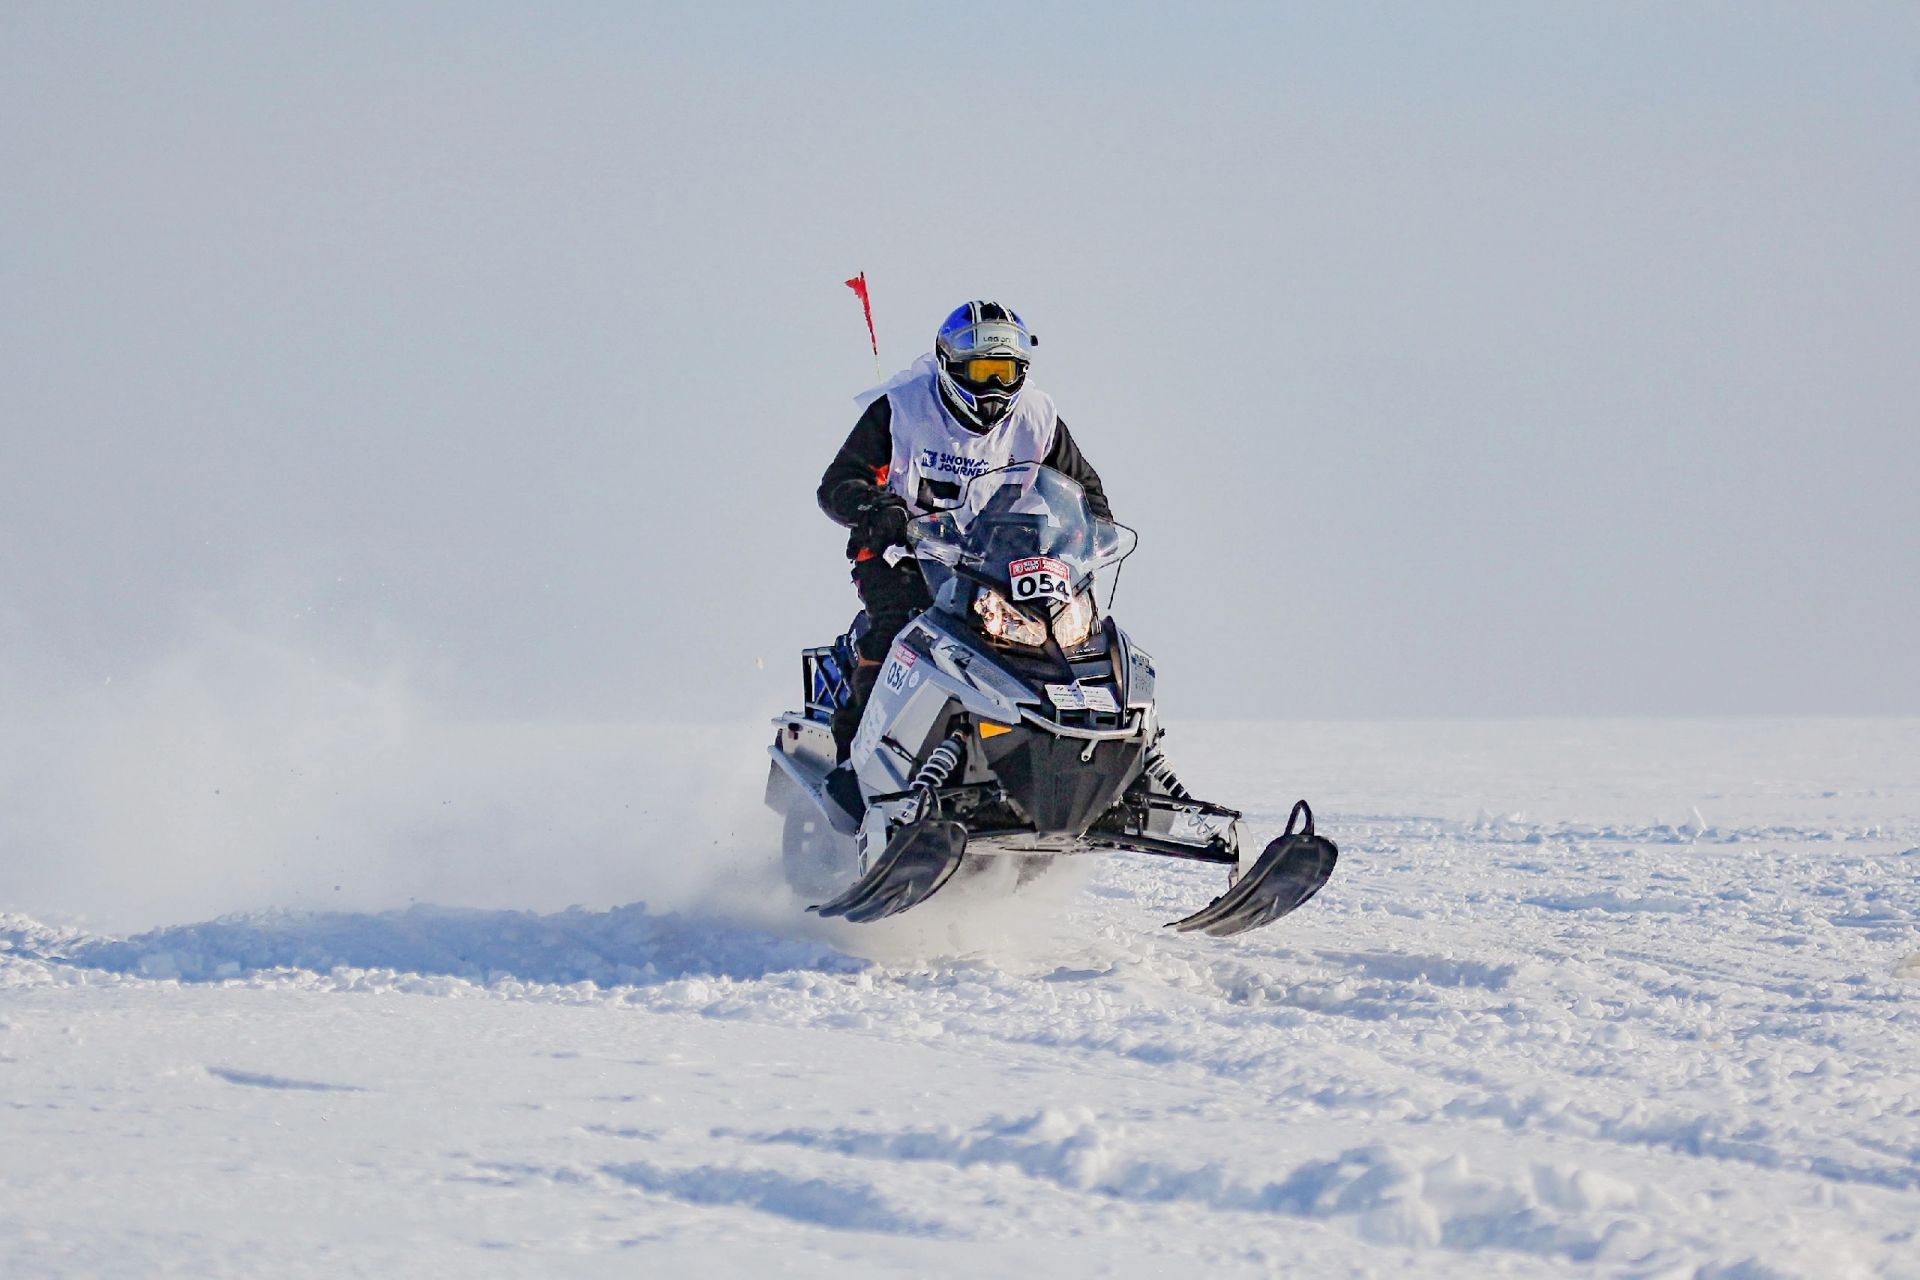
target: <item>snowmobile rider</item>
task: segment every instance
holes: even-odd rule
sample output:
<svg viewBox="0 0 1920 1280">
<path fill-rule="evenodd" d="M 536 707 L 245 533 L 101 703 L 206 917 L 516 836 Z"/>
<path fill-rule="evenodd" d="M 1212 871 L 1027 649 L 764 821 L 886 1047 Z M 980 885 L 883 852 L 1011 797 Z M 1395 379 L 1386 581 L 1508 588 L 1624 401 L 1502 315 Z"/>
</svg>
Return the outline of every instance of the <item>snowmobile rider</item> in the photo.
<svg viewBox="0 0 1920 1280">
<path fill-rule="evenodd" d="M 953 311 L 939 327 L 934 352 L 877 389 L 822 478 L 816 495 L 823 511 L 851 532 L 847 546 L 853 582 L 869 620 L 851 682 L 853 696 L 832 718 L 838 760 L 845 763 L 866 704 L 894 638 L 910 619 L 932 603 L 921 573 L 912 558 L 889 566 L 883 552 L 905 542 L 908 521 L 957 502 L 971 477 L 1020 462 L 1041 462 L 1080 482 L 1095 517 L 1112 519 L 1100 478 L 1081 453 L 1049 396 L 1029 381 L 1028 370 L 1037 341 L 1016 312 L 992 301 L 971 301 Z"/>
</svg>

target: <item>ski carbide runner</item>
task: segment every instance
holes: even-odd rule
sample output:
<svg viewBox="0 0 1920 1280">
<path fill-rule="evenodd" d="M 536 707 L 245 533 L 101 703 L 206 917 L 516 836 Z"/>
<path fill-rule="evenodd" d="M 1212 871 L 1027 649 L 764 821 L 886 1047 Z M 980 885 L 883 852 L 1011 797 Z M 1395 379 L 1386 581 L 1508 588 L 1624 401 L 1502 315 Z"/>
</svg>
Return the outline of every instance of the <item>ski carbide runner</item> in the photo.
<svg viewBox="0 0 1920 1280">
<path fill-rule="evenodd" d="M 1304 799 L 1295 804 L 1284 833 L 1269 844 L 1255 864 L 1207 907 L 1166 926 L 1182 932 L 1200 931 L 1214 937 L 1230 936 L 1278 920 L 1309 900 L 1330 878 L 1337 860 L 1337 848 L 1331 841 L 1315 835 L 1311 809 Z M 1296 834 L 1294 824 L 1304 816 L 1304 828 Z"/>
<path fill-rule="evenodd" d="M 868 872 L 832 901 L 807 908 L 823 917 L 841 917 L 856 923 L 866 923 L 905 911 L 932 896 L 954 875 L 964 855 L 967 837 L 964 825 L 953 821 L 924 820 L 907 824 L 894 834 L 882 856 Z"/>
</svg>

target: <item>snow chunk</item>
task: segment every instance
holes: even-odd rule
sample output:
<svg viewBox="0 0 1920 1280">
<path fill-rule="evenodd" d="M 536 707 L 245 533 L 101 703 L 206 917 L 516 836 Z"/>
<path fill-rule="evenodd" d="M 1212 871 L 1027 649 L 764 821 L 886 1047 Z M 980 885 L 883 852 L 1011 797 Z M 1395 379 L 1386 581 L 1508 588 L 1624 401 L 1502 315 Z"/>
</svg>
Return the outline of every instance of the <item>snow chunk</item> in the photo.
<svg viewBox="0 0 1920 1280">
<path fill-rule="evenodd" d="M 1630 1209 L 1637 1206 L 1640 1198 L 1637 1190 L 1628 1183 L 1597 1171 L 1564 1165 L 1543 1165 L 1534 1166 L 1533 1185 L 1539 1200 L 1555 1207 L 1574 1212 L 1613 1209 Z"/>
</svg>

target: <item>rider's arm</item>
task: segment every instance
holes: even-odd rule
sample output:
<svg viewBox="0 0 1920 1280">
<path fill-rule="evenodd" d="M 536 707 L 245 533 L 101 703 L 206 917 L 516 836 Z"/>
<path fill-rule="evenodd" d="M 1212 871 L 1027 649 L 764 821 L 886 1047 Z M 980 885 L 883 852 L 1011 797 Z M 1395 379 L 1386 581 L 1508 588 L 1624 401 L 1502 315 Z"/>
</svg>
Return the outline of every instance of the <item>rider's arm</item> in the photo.
<svg viewBox="0 0 1920 1280">
<path fill-rule="evenodd" d="M 865 508 L 870 506 L 885 478 L 892 455 L 890 399 L 883 394 L 869 405 L 824 473 L 817 491 L 817 500 L 822 510 L 838 524 L 851 528 L 859 521 Z"/>
<path fill-rule="evenodd" d="M 1112 513 L 1100 477 L 1078 448 L 1067 428 L 1064 419 L 1058 419 L 1053 444 L 1044 463 L 1079 482 L 1085 491 L 1089 506 L 1094 516 L 1103 519 L 1112 519 Z"/>
</svg>

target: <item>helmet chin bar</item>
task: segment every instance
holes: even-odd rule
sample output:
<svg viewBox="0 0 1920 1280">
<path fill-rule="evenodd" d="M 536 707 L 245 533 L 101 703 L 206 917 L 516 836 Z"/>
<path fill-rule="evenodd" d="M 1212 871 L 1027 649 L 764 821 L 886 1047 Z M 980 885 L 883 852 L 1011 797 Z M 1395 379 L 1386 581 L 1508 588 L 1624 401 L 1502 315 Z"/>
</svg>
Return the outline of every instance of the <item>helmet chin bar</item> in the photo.
<svg viewBox="0 0 1920 1280">
<path fill-rule="evenodd" d="M 977 419 L 983 426 L 991 427 L 996 425 L 1007 417 L 1012 407 L 1011 397 L 999 394 L 979 397 L 979 403 L 975 411 Z"/>
</svg>

